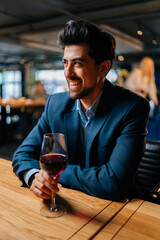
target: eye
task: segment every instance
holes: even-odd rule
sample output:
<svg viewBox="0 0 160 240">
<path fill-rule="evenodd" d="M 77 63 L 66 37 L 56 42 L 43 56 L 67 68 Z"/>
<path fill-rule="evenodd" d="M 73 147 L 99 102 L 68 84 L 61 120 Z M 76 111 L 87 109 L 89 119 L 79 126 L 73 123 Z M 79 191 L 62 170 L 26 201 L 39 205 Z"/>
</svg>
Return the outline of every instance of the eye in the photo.
<svg viewBox="0 0 160 240">
<path fill-rule="evenodd" d="M 79 61 L 74 61 L 74 65 L 79 66 L 81 66 L 83 64 Z"/>
<path fill-rule="evenodd" d="M 66 67 L 67 62 L 68 61 L 64 60 L 62 62 Z"/>
</svg>

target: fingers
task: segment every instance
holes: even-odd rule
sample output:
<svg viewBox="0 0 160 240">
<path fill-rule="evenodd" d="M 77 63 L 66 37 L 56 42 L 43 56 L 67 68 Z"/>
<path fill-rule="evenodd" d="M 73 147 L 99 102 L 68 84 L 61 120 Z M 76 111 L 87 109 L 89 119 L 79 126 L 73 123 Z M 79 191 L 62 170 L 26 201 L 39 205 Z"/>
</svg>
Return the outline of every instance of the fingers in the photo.
<svg viewBox="0 0 160 240">
<path fill-rule="evenodd" d="M 30 188 L 33 193 L 37 196 L 44 199 L 50 199 L 52 194 L 52 191 L 57 192 L 59 191 L 59 188 L 57 186 L 57 182 L 60 176 L 59 174 L 56 178 L 54 178 L 46 172 L 42 170 L 40 172 L 35 174 L 35 179 L 33 180 Z"/>
<path fill-rule="evenodd" d="M 51 198 L 51 194 L 48 194 L 44 192 L 40 189 L 34 185 L 34 184 L 33 182 L 30 188 L 33 193 L 38 197 L 44 199 L 50 199 Z"/>
<path fill-rule="evenodd" d="M 60 177 L 59 173 L 57 176 L 55 176 L 51 175 L 46 172 L 47 171 L 41 170 L 40 173 L 41 171 L 41 176 L 48 182 L 52 184 L 56 184 L 58 180 Z"/>
</svg>

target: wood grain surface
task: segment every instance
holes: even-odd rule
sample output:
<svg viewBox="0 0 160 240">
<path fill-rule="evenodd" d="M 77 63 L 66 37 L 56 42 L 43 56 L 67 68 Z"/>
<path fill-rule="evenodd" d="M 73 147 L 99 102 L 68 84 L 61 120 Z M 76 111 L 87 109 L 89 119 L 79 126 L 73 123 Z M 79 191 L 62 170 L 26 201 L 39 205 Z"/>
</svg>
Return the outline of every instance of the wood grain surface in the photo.
<svg viewBox="0 0 160 240">
<path fill-rule="evenodd" d="M 66 207 L 67 211 L 64 216 L 57 218 L 46 218 L 40 215 L 40 208 L 49 202 L 36 197 L 30 190 L 29 188 L 20 187 L 21 183 L 12 171 L 11 162 L 4 159 L 0 159 L 0 240 L 50 240 L 54 239 L 61 240 L 82 240 L 93 239 L 97 240 L 120 239 L 143 240 L 160 239 L 160 205 L 148 202 L 138 199 L 134 199 L 130 201 L 126 200 L 122 202 L 114 202 L 90 196 L 84 193 L 78 191 L 60 187 L 60 191 L 56 196 L 56 201 Z"/>
</svg>

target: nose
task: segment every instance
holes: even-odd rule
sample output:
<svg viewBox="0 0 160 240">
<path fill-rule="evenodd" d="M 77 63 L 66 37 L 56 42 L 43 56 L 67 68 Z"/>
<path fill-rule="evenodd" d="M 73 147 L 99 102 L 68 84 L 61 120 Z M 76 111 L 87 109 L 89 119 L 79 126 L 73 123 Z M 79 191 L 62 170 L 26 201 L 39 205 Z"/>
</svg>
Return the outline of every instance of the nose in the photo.
<svg viewBox="0 0 160 240">
<path fill-rule="evenodd" d="M 74 71 L 73 70 L 73 65 L 71 63 L 67 63 L 65 66 L 64 71 L 65 77 L 68 78 L 72 76 L 73 76 Z"/>
</svg>

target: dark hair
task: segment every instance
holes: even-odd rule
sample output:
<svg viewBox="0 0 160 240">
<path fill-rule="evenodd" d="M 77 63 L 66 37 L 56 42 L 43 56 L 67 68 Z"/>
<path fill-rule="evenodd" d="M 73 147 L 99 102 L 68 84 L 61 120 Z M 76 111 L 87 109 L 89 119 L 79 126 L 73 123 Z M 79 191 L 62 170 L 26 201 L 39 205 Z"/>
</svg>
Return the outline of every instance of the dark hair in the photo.
<svg viewBox="0 0 160 240">
<path fill-rule="evenodd" d="M 88 53 L 90 57 L 94 59 L 96 64 L 99 64 L 105 60 L 110 60 L 112 66 L 112 64 L 115 58 L 115 51 L 116 45 L 114 37 L 108 33 L 103 31 L 99 28 L 85 21 L 81 20 L 69 20 L 71 21 L 67 22 L 63 30 L 59 33 L 57 42 L 60 47 L 64 50 L 65 46 L 73 45 L 77 44 L 84 43 L 88 44 L 89 48 L 89 49 Z"/>
</svg>

